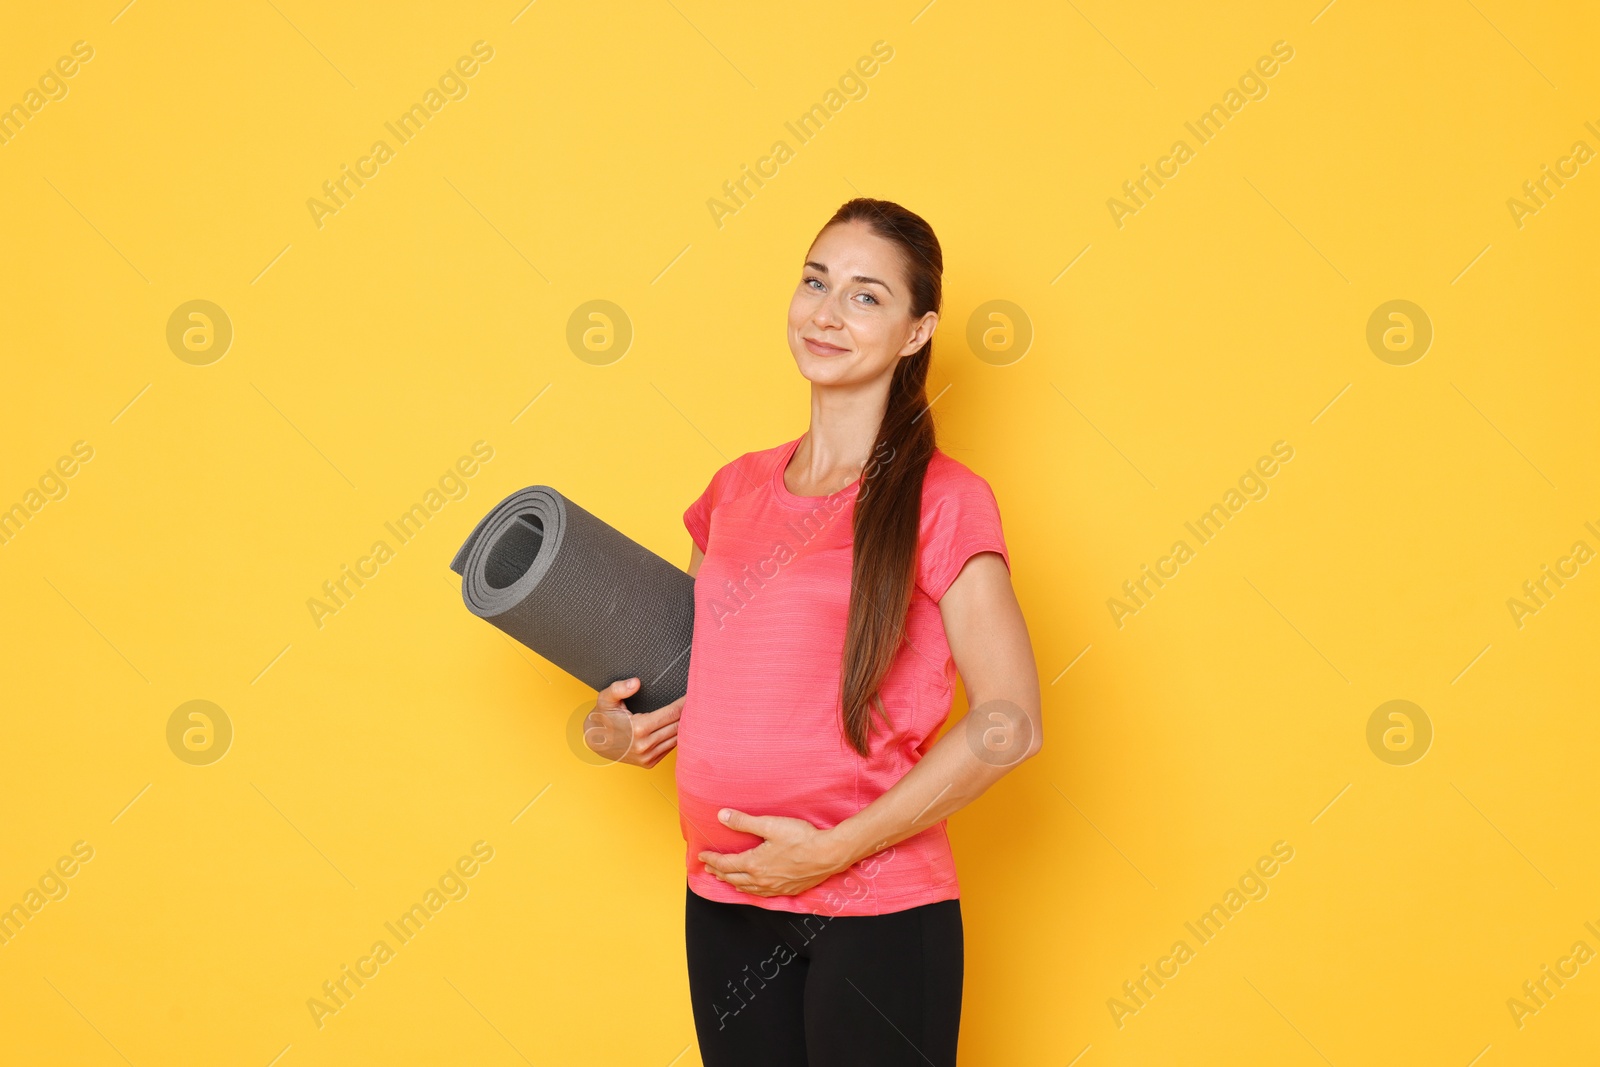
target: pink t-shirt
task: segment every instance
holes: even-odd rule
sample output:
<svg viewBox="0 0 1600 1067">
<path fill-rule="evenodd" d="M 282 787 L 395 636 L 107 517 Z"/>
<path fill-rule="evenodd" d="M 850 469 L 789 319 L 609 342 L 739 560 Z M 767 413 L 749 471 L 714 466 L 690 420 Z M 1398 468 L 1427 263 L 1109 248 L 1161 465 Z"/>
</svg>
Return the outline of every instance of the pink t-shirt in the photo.
<svg viewBox="0 0 1600 1067">
<path fill-rule="evenodd" d="M 857 813 L 895 784 L 927 753 L 949 715 L 957 675 L 937 603 L 972 554 L 997 551 L 1010 567 L 996 499 L 984 478 L 936 450 L 925 473 L 915 585 L 907 619 L 907 640 L 880 689 L 892 733 L 874 713 L 869 758 L 851 749 L 842 731 L 840 683 L 851 576 L 854 504 L 860 480 L 829 496 L 798 497 L 784 485 L 783 473 L 801 438 L 742 456 L 719 469 L 702 495 L 684 513 L 684 524 L 704 556 L 695 584 L 696 609 L 687 693 L 678 729 L 676 780 L 690 889 L 702 897 L 784 911 L 840 915 L 876 915 L 959 897 L 957 874 L 943 820 L 796 895 L 766 897 L 743 892 L 705 872 L 699 851 L 738 852 L 761 844 L 760 836 L 729 829 L 716 819 L 719 808 L 800 818 L 826 830 Z"/>
</svg>

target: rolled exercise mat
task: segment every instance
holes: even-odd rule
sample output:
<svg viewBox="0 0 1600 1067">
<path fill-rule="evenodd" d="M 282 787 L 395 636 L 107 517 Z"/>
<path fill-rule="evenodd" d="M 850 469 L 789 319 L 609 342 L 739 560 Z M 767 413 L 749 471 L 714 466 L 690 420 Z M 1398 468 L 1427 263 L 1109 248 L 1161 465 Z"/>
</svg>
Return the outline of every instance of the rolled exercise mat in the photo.
<svg viewBox="0 0 1600 1067">
<path fill-rule="evenodd" d="M 687 573 L 611 527 L 549 486 L 532 486 L 508 495 L 477 524 L 450 565 L 462 578 L 462 593 L 466 608 L 597 691 L 623 678 L 639 677 L 640 686 L 626 703 L 632 713 L 648 713 L 686 694 L 694 611 L 694 581 Z"/>
</svg>

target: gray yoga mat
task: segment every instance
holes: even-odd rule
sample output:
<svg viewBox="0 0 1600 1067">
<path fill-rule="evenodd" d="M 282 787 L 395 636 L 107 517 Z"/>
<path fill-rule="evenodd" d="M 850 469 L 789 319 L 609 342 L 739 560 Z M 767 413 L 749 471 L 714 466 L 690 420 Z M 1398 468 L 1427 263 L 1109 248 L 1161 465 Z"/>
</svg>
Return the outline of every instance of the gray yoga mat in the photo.
<svg viewBox="0 0 1600 1067">
<path fill-rule="evenodd" d="M 694 581 L 688 574 L 610 526 L 547 485 L 519 489 L 495 506 L 475 527 L 450 565 L 462 578 L 462 593 L 466 608 L 597 691 L 622 678 L 638 677 L 641 685 L 625 703 L 636 714 L 656 710 L 686 693 L 694 610 Z"/>
</svg>

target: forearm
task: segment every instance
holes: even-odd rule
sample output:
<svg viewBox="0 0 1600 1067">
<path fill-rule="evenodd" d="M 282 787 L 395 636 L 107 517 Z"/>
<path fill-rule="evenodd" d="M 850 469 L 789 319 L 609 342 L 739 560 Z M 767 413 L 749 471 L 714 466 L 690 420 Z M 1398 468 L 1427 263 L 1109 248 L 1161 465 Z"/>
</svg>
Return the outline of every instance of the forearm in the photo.
<svg viewBox="0 0 1600 1067">
<path fill-rule="evenodd" d="M 1008 764 L 981 759 L 974 751 L 966 719 L 952 726 L 917 764 L 892 787 L 856 814 L 839 823 L 828 835 L 839 870 L 926 829 L 969 804 L 1033 752 L 1027 752 Z"/>
</svg>

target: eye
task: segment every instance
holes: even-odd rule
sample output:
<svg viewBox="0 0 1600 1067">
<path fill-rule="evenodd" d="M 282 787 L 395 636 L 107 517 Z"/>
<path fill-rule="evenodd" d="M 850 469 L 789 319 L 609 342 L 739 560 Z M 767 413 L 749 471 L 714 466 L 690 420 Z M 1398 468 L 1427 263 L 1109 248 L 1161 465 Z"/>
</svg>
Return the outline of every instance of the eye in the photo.
<svg viewBox="0 0 1600 1067">
<path fill-rule="evenodd" d="M 879 302 L 872 293 L 864 291 L 856 295 L 860 296 L 864 296 L 874 304 L 878 304 Z"/>
<path fill-rule="evenodd" d="M 822 283 L 819 279 L 813 276 L 808 276 L 803 278 L 803 285 L 810 286 L 814 281 L 820 287 Z"/>
</svg>

